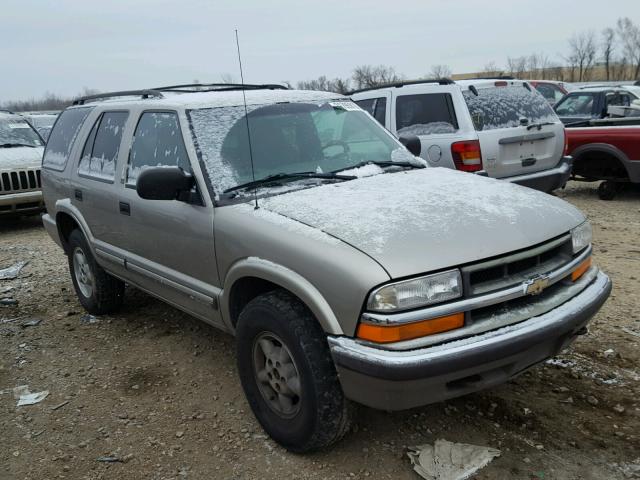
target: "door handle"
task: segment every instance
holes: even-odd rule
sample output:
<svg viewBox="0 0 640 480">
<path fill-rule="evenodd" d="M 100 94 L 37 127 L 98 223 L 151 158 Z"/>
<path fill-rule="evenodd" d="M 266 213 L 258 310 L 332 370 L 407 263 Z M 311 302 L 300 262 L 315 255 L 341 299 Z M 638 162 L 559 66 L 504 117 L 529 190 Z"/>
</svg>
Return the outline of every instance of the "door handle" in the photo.
<svg viewBox="0 0 640 480">
<path fill-rule="evenodd" d="M 131 211 L 130 210 L 130 204 L 125 202 L 119 202 L 119 210 L 121 214 L 125 215 L 130 216 Z"/>
<path fill-rule="evenodd" d="M 83 199 L 83 194 L 82 190 L 78 189 L 75 189 L 74 194 L 75 199 L 79 201 L 82 201 Z"/>
</svg>

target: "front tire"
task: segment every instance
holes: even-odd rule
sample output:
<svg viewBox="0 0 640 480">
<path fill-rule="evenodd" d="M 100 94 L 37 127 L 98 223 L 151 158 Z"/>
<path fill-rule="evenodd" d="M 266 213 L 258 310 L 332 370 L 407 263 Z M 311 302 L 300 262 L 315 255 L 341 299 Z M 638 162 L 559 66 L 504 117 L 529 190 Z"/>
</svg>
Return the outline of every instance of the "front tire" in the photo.
<svg viewBox="0 0 640 480">
<path fill-rule="evenodd" d="M 619 186 L 616 182 L 610 181 L 604 181 L 599 185 L 598 190 L 598 194 L 600 199 L 606 201 L 613 200 L 619 190 Z"/>
<path fill-rule="evenodd" d="M 118 310 L 123 303 L 124 295 L 124 282 L 106 273 L 95 261 L 84 235 L 77 229 L 72 231 L 69 237 L 67 252 L 70 272 L 75 291 L 81 304 L 90 314 L 99 315 L 112 313 Z"/>
<path fill-rule="evenodd" d="M 251 409 L 266 432 L 278 443 L 292 452 L 305 452 L 325 447 L 339 440 L 348 431 L 351 405 L 344 395 L 328 347 L 325 333 L 311 313 L 300 300 L 283 290 L 275 290 L 261 295 L 250 301 L 240 314 L 236 333 L 237 359 L 241 382 Z"/>
</svg>

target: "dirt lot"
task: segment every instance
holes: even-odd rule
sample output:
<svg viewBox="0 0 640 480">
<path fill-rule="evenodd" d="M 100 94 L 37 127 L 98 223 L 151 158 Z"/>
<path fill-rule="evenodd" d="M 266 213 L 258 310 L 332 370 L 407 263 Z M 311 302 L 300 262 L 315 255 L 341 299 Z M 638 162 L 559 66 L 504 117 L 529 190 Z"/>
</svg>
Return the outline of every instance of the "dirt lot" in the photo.
<svg viewBox="0 0 640 480">
<path fill-rule="evenodd" d="M 389 413 L 360 408 L 353 431 L 333 449 L 307 456 L 291 455 L 266 437 L 248 409 L 236 374 L 233 339 L 138 291 L 128 289 L 125 308 L 119 315 L 88 322 L 72 290 L 65 257 L 48 237 L 37 219 L 0 224 L 0 269 L 22 260 L 29 262 L 16 280 L 0 280 L 0 296 L 17 299 L 18 305 L 0 307 L 0 479 L 88 478 L 139 479 L 367 478 L 416 479 L 405 454 L 407 445 L 430 443 L 439 438 L 500 448 L 503 455 L 478 474 L 479 479 L 597 479 L 640 478 L 640 324 L 638 282 L 640 275 L 640 191 L 629 191 L 610 202 L 599 201 L 593 184 L 572 184 L 559 195 L 587 212 L 594 226 L 596 261 L 615 281 L 612 297 L 591 324 L 590 334 L 579 339 L 571 350 L 499 388 L 447 402 L 405 412 Z M 28 384 L 32 392 L 50 390 L 49 396 L 37 405 L 17 407 L 11 388 Z M 97 461 L 106 455 L 118 458 L 116 464 Z M 27 326 L 28 320 L 41 319 L 37 326 Z"/>
</svg>

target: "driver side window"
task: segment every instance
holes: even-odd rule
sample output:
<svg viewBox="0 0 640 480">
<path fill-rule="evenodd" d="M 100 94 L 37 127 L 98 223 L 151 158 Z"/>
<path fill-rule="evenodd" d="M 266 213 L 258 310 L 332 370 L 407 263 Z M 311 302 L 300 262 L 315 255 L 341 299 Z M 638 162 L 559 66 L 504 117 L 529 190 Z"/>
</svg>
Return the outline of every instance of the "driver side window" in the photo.
<svg viewBox="0 0 640 480">
<path fill-rule="evenodd" d="M 176 112 L 144 112 L 138 121 L 129 155 L 126 177 L 126 185 L 133 188 L 141 171 L 148 167 L 165 166 L 178 166 L 187 172 L 191 173 L 191 167 L 184 143 L 178 117 Z"/>
</svg>

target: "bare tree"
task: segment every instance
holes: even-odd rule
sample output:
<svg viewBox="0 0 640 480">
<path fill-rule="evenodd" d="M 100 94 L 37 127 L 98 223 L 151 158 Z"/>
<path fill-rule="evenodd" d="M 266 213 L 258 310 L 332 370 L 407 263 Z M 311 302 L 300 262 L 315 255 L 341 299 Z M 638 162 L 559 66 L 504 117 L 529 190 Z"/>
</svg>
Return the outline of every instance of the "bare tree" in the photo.
<svg viewBox="0 0 640 480">
<path fill-rule="evenodd" d="M 636 80 L 640 78 L 640 27 L 633 23 L 630 18 L 626 17 L 618 19 L 617 24 L 618 34 L 622 44 L 624 56 L 628 61 L 633 72 L 633 79 Z"/>
<path fill-rule="evenodd" d="M 523 57 L 508 57 L 507 62 L 507 69 L 510 75 L 514 77 L 519 79 L 524 78 L 524 75 L 527 69 L 527 57 L 521 56 Z"/>
<path fill-rule="evenodd" d="M 442 64 L 438 64 L 432 66 L 430 70 L 430 77 L 435 79 L 448 78 L 452 75 L 452 69 L 447 65 Z"/>
<path fill-rule="evenodd" d="M 325 76 L 321 76 L 315 79 L 297 82 L 297 88 L 305 90 L 310 90 L 329 91 L 344 94 L 350 90 L 350 83 L 349 79 L 340 79 L 342 78 L 329 79 Z"/>
<path fill-rule="evenodd" d="M 482 71 L 486 76 L 490 76 L 492 77 L 496 76 L 500 76 L 504 73 L 502 69 L 499 68 L 496 62 L 492 61 L 491 61 L 484 65 Z"/>
<path fill-rule="evenodd" d="M 573 67 L 577 67 L 578 71 L 578 81 L 583 81 L 588 80 L 591 68 L 595 62 L 596 54 L 596 49 L 595 32 L 591 31 L 584 31 L 586 32 L 574 33 L 569 40 L 570 53 L 568 59 Z"/>
<path fill-rule="evenodd" d="M 357 66 L 353 71 L 352 78 L 354 83 L 355 89 L 368 88 L 375 87 L 400 81 L 402 80 L 402 76 L 396 73 L 395 69 L 393 67 L 381 65 L 377 66 L 366 65 Z"/>
<path fill-rule="evenodd" d="M 548 73 L 547 78 L 552 80 L 563 81 L 565 80 L 565 69 L 561 65 L 555 64 L 550 64 L 547 70 Z"/>
<path fill-rule="evenodd" d="M 608 82 L 611 78 L 611 65 L 613 58 L 614 52 L 615 32 L 612 28 L 608 27 L 602 31 L 602 42 L 601 46 L 602 50 L 602 59 L 604 63 L 605 69 L 606 79 Z"/>
</svg>

